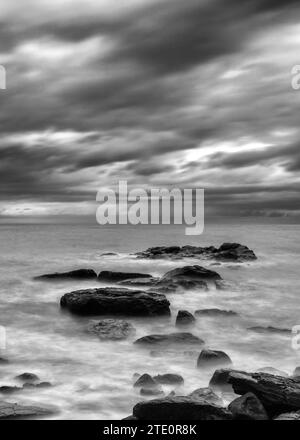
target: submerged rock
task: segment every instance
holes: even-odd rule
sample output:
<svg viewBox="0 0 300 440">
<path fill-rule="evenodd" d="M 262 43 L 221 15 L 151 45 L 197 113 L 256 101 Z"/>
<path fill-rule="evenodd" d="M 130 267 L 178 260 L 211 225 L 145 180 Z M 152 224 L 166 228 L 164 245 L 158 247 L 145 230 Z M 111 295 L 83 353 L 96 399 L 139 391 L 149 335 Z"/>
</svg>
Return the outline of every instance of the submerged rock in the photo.
<svg viewBox="0 0 300 440">
<path fill-rule="evenodd" d="M 158 375 L 154 376 L 154 380 L 159 383 L 164 385 L 168 385 L 183 384 L 184 382 L 184 381 L 183 377 L 177 374 L 167 373 L 169 374 Z"/>
<path fill-rule="evenodd" d="M 164 395 L 164 392 L 159 388 L 141 388 L 140 390 L 140 394 L 144 396 L 153 396 Z"/>
<path fill-rule="evenodd" d="M 258 333 L 267 334 L 267 333 L 274 334 L 291 334 L 291 330 L 290 329 L 278 328 L 270 326 L 266 327 L 259 326 L 255 326 L 247 329 L 248 330 Z"/>
<path fill-rule="evenodd" d="M 253 251 L 246 246 L 236 243 L 225 243 L 218 248 L 213 246 L 207 247 L 185 246 L 181 247 L 177 246 L 164 247 L 166 246 L 158 247 L 154 247 L 150 248 L 145 251 L 136 254 L 137 258 L 160 259 L 164 258 L 175 259 L 190 258 L 209 259 L 222 260 L 220 261 L 239 262 L 252 261 L 257 259 L 257 258 Z"/>
<path fill-rule="evenodd" d="M 266 411 L 264 407 L 260 401 L 255 394 L 249 392 L 231 402 L 228 408 L 232 413 L 236 419 L 249 420 L 268 420 L 269 418 Z"/>
<path fill-rule="evenodd" d="M 134 387 L 151 388 L 155 388 L 158 386 L 158 382 L 148 374 L 146 373 L 144 374 L 138 378 L 134 385 Z"/>
<path fill-rule="evenodd" d="M 205 349 L 203 350 L 202 350 L 197 361 L 197 366 L 198 368 L 202 368 L 221 365 L 225 365 L 232 364 L 232 362 L 230 358 L 226 353 L 222 351 Z"/>
<path fill-rule="evenodd" d="M 189 312 L 185 310 L 179 310 L 176 319 L 176 326 L 184 326 L 193 325 L 195 322 L 196 321 L 194 316 Z"/>
<path fill-rule="evenodd" d="M 91 269 L 81 269 L 72 271 L 68 272 L 62 273 L 57 273 L 47 274 L 36 277 L 34 278 L 37 280 L 58 280 L 63 279 L 92 279 L 97 278 L 97 275 L 95 271 Z"/>
<path fill-rule="evenodd" d="M 13 386 L 9 386 L 3 385 L 5 386 L 0 386 L 0 393 L 4 394 L 8 394 L 17 392 L 22 391 L 22 387 Z"/>
<path fill-rule="evenodd" d="M 43 417 L 52 415 L 58 413 L 57 409 L 53 408 L 46 408 L 35 406 L 27 406 L 19 405 L 15 403 L 11 403 L 2 401 L 0 401 L 0 419 L 12 419 L 10 418 L 19 419 L 28 418 Z"/>
<path fill-rule="evenodd" d="M 47 388 L 52 387 L 52 384 L 49 382 L 45 382 L 33 383 L 27 382 L 23 385 L 23 389 L 43 388 Z"/>
<path fill-rule="evenodd" d="M 65 294 L 61 299 L 61 307 L 67 309 L 71 312 L 80 315 L 107 315 L 142 316 L 147 316 L 170 315 L 169 302 L 164 295 L 153 292 L 147 292 L 140 290 L 133 290 L 122 288 L 100 288 L 98 289 L 93 289 L 81 290 Z"/>
<path fill-rule="evenodd" d="M 22 382 L 29 382 L 33 383 L 38 381 L 40 380 L 38 376 L 36 374 L 25 372 L 27 373 L 20 374 L 14 378 Z"/>
<path fill-rule="evenodd" d="M 225 405 L 224 404 L 223 400 L 218 396 L 209 388 L 198 388 L 188 395 L 195 400 L 197 400 L 203 402 L 214 404 L 221 406 Z"/>
<path fill-rule="evenodd" d="M 198 316 L 206 316 L 210 317 L 221 316 L 228 317 L 235 316 L 239 315 L 235 312 L 230 310 L 221 310 L 216 308 L 212 308 L 210 309 L 200 309 L 195 311 L 195 315 Z"/>
<path fill-rule="evenodd" d="M 135 405 L 133 409 L 133 415 L 140 420 L 221 420 L 227 420 L 232 418 L 231 413 L 227 410 L 218 405 L 209 402 L 204 400 L 199 400 L 191 396 L 169 396 L 164 398 L 141 402 Z"/>
<path fill-rule="evenodd" d="M 169 346 L 171 344 L 195 344 L 199 345 L 204 344 L 204 341 L 196 336 L 190 333 L 172 333 L 168 334 L 157 334 L 145 336 L 139 339 L 134 342 L 135 344 L 146 345 L 165 345 Z"/>
<path fill-rule="evenodd" d="M 99 281 L 110 282 L 115 283 L 126 280 L 143 279 L 151 279 L 153 275 L 138 273 L 133 273 L 119 272 L 107 271 L 103 271 L 99 273 L 98 278 Z"/>
<path fill-rule="evenodd" d="M 135 329 L 132 324 L 124 320 L 104 319 L 98 322 L 94 322 L 90 324 L 88 330 L 92 333 L 96 335 L 102 340 L 122 340 L 127 338 L 135 333 Z"/>
</svg>

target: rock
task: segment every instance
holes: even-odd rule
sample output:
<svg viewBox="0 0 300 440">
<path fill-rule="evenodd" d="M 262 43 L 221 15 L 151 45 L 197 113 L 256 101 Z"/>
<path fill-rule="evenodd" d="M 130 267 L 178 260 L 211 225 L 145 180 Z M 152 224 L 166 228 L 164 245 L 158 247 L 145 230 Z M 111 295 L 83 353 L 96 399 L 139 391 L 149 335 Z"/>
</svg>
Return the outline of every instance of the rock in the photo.
<svg viewBox="0 0 300 440">
<path fill-rule="evenodd" d="M 154 287 L 157 286 L 160 280 L 160 278 L 157 278 L 153 277 L 151 278 L 139 278 L 126 280 L 118 282 L 117 284 L 121 286 L 136 287 L 148 287 L 148 288 L 152 286 Z"/>
<path fill-rule="evenodd" d="M 107 319 L 103 319 L 102 321 L 96 322 L 90 324 L 88 330 L 92 333 L 96 335 L 102 340 L 122 340 L 127 338 L 135 333 L 135 329 L 132 324 L 124 320 Z"/>
<path fill-rule="evenodd" d="M 8 394 L 21 391 L 22 389 L 22 387 L 12 386 L 0 386 L 0 393 L 4 394 Z"/>
<path fill-rule="evenodd" d="M 217 272 L 210 270 L 198 265 L 192 266 L 187 266 L 180 268 L 174 269 L 168 272 L 162 277 L 161 282 L 171 280 L 171 281 L 184 286 L 189 283 L 194 283 L 196 287 L 198 282 L 219 280 L 222 279 L 220 275 Z"/>
<path fill-rule="evenodd" d="M 173 374 L 169 373 L 170 374 L 166 374 L 154 376 L 154 380 L 159 383 L 164 385 L 183 384 L 184 382 L 184 381 L 183 377 L 177 374 Z"/>
<path fill-rule="evenodd" d="M 233 390 L 232 386 L 228 381 L 230 372 L 234 370 L 231 369 L 217 369 L 214 373 L 209 383 L 209 386 L 211 389 L 226 392 L 233 392 Z"/>
<path fill-rule="evenodd" d="M 133 420 L 139 420 L 137 418 L 132 415 L 131 415 L 121 420 L 130 420 L 128 421 Z"/>
<path fill-rule="evenodd" d="M 116 272 L 110 271 L 102 271 L 98 276 L 99 281 L 115 283 L 126 280 L 141 279 L 147 279 L 147 278 L 151 279 L 153 277 L 152 276 L 148 274 L 134 273 Z"/>
<path fill-rule="evenodd" d="M 134 385 L 134 387 L 151 388 L 157 388 L 158 386 L 158 382 L 148 374 L 144 374 L 138 378 Z"/>
<path fill-rule="evenodd" d="M 46 382 L 34 383 L 27 382 L 23 385 L 23 389 L 41 388 L 47 388 L 52 387 L 52 384 L 50 382 Z"/>
<path fill-rule="evenodd" d="M 210 317 L 221 316 L 228 317 L 235 316 L 239 315 L 235 312 L 230 310 L 221 310 L 216 308 L 212 308 L 210 309 L 200 309 L 195 311 L 195 315 L 198 316 L 208 316 Z"/>
<path fill-rule="evenodd" d="M 118 254 L 114 252 L 105 252 L 100 255 L 102 256 L 117 256 Z"/>
<path fill-rule="evenodd" d="M 189 396 L 196 400 L 203 402 L 214 404 L 221 406 L 223 406 L 224 403 L 222 399 L 218 396 L 209 388 L 199 388 L 189 394 Z"/>
<path fill-rule="evenodd" d="M 230 358 L 225 352 L 221 351 L 214 350 L 204 349 L 200 354 L 197 361 L 197 367 L 199 368 L 216 366 L 221 365 L 225 365 L 232 364 L 232 362 Z"/>
<path fill-rule="evenodd" d="M 158 259 L 167 259 L 165 258 L 176 260 L 186 258 L 212 259 L 227 262 L 243 262 L 256 260 L 257 258 L 253 251 L 246 246 L 236 243 L 225 243 L 218 248 L 213 246 L 207 247 L 186 246 L 180 247 L 176 246 L 164 247 L 166 246 L 158 247 L 154 247 L 150 248 L 145 251 L 136 254 L 137 258 Z"/>
<path fill-rule="evenodd" d="M 50 280 L 71 279 L 92 279 L 97 278 L 97 275 L 95 271 L 91 269 L 81 269 L 72 271 L 68 272 L 62 273 L 57 273 L 47 274 L 36 277 L 34 278 L 37 280 Z"/>
<path fill-rule="evenodd" d="M 300 377 L 300 365 L 298 368 L 297 366 L 293 373 L 292 377 L 295 378 Z"/>
<path fill-rule="evenodd" d="M 196 399 L 190 396 L 169 396 L 164 398 L 141 402 L 135 405 L 133 409 L 133 415 L 140 420 L 175 420 L 227 420 L 232 418 L 231 413 L 227 410 L 218 405 Z"/>
<path fill-rule="evenodd" d="M 19 405 L 15 403 L 11 403 L 0 401 L 0 419 L 9 419 L 13 418 L 16 419 L 31 418 L 48 416 L 58 413 L 57 409 L 53 408 L 46 408 L 35 406 L 27 406 Z"/>
<path fill-rule="evenodd" d="M 254 326 L 246 329 L 257 333 L 268 334 L 268 333 L 272 334 L 291 334 L 291 330 L 282 328 L 276 328 L 271 326 L 265 327 L 258 326 Z"/>
<path fill-rule="evenodd" d="M 293 379 L 264 373 L 243 373 L 234 371 L 230 371 L 228 381 L 232 386 L 235 393 L 242 395 L 251 392 L 255 394 L 268 412 L 272 415 L 277 415 L 284 412 L 296 411 L 300 409 L 300 382 Z"/>
<path fill-rule="evenodd" d="M 232 413 L 236 419 L 249 420 L 268 420 L 269 418 L 267 414 L 265 409 L 260 401 L 255 394 L 249 392 L 231 402 L 228 408 Z"/>
<path fill-rule="evenodd" d="M 300 411 L 296 411 L 298 412 L 285 413 L 281 414 L 275 418 L 273 419 L 276 420 L 300 420 Z"/>
<path fill-rule="evenodd" d="M 169 302 L 164 295 L 152 292 L 145 292 L 141 290 L 133 290 L 122 288 L 101 288 L 99 289 L 93 289 L 81 290 L 65 294 L 61 299 L 61 307 L 67 309 L 74 314 L 83 315 L 108 315 L 147 316 L 170 315 Z"/>
<path fill-rule="evenodd" d="M 164 392 L 159 388 L 141 388 L 140 391 L 140 395 L 147 396 L 153 396 L 164 395 Z"/>
<path fill-rule="evenodd" d="M 285 372 L 272 367 L 265 367 L 257 370 L 257 372 L 264 372 L 270 374 L 286 377 L 290 376 Z"/>
<path fill-rule="evenodd" d="M 161 345 L 165 345 L 169 346 L 171 344 L 195 344 L 199 345 L 204 344 L 204 341 L 196 336 L 190 333 L 171 333 L 169 334 L 160 334 L 145 336 L 139 339 L 134 342 L 135 344 L 146 345 L 155 345 L 153 344 Z"/>
<path fill-rule="evenodd" d="M 16 379 L 22 382 L 32 382 L 30 383 L 36 382 L 40 380 L 38 376 L 32 373 L 26 373 L 28 372 L 24 373 L 15 377 L 15 379 Z"/>
<path fill-rule="evenodd" d="M 182 326 L 193 325 L 195 322 L 196 321 L 194 316 L 189 312 L 184 310 L 179 310 L 177 315 L 176 322 L 176 326 Z"/>
</svg>

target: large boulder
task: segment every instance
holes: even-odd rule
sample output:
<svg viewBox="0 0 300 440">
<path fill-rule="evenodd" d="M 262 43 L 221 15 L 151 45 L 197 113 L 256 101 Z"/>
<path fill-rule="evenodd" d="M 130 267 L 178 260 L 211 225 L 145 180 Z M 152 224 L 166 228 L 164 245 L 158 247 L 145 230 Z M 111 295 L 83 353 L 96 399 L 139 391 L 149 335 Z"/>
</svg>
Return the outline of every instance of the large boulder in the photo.
<svg viewBox="0 0 300 440">
<path fill-rule="evenodd" d="M 90 324 L 88 330 L 92 333 L 96 335 L 102 340 L 122 340 L 127 338 L 135 333 L 135 329 L 132 324 L 124 320 L 108 319 L 104 319 L 98 322 L 94 322 Z"/>
<path fill-rule="evenodd" d="M 32 383 L 36 382 L 40 380 L 38 376 L 36 374 L 32 373 L 31 373 L 26 372 L 16 376 L 15 379 L 25 383 L 31 382 Z"/>
<path fill-rule="evenodd" d="M 202 350 L 198 358 L 197 363 L 197 367 L 200 368 L 212 367 L 232 364 L 232 362 L 230 358 L 226 353 L 222 351 L 205 349 L 203 350 Z"/>
<path fill-rule="evenodd" d="M 141 375 L 134 384 L 134 387 L 141 387 L 145 389 L 146 388 L 156 388 L 158 387 L 158 383 L 153 377 L 146 373 L 142 375 Z"/>
<path fill-rule="evenodd" d="M 236 419 L 247 420 L 268 420 L 269 418 L 266 411 L 264 407 L 258 398 L 253 393 L 249 392 L 231 402 L 228 408 Z"/>
<path fill-rule="evenodd" d="M 217 272 L 210 270 L 198 265 L 188 266 L 174 269 L 168 272 L 162 277 L 161 282 L 167 281 L 169 280 L 183 285 L 190 283 L 195 283 L 196 286 L 198 282 L 207 281 L 211 281 L 220 280 L 221 276 Z"/>
<path fill-rule="evenodd" d="M 223 369 L 219 369 L 215 370 L 211 379 L 210 378 L 209 387 L 212 389 L 217 391 L 228 392 L 233 392 L 233 390 L 232 385 L 228 383 L 230 371 L 234 371 L 232 369 L 224 368 Z"/>
<path fill-rule="evenodd" d="M 176 421 L 181 420 L 227 420 L 233 418 L 230 412 L 224 408 L 208 401 L 195 398 L 191 396 L 170 396 L 165 398 L 152 400 L 138 403 L 133 409 L 133 415 L 140 420 L 166 420 L 164 421 L 172 420 Z"/>
<path fill-rule="evenodd" d="M 198 337 L 190 333 L 178 332 L 179 333 L 161 334 L 155 334 L 142 337 L 136 340 L 134 343 L 140 345 L 161 345 L 168 346 L 174 344 L 196 345 L 200 345 L 204 344 L 204 341 Z"/>
<path fill-rule="evenodd" d="M 197 400 L 203 402 L 215 404 L 221 406 L 224 404 L 222 399 L 213 392 L 211 388 L 198 388 L 188 395 L 195 400 Z"/>
<path fill-rule="evenodd" d="M 257 260 L 257 258 L 253 251 L 246 246 L 236 243 L 224 243 L 218 248 L 213 246 L 205 247 L 200 247 L 187 245 L 182 247 L 176 246 L 168 246 L 154 247 L 150 248 L 145 251 L 136 254 L 137 258 L 158 259 L 170 259 L 177 260 L 185 258 L 213 259 L 227 262 L 240 262 Z"/>
<path fill-rule="evenodd" d="M 61 299 L 60 303 L 62 308 L 67 309 L 74 314 L 83 315 L 113 315 L 136 316 L 147 316 L 170 315 L 169 302 L 164 295 L 152 292 L 147 292 L 140 290 L 133 290 L 122 288 L 100 288 L 98 289 L 90 289 L 71 292 L 64 295 Z"/>
<path fill-rule="evenodd" d="M 37 418 L 44 417 L 56 414 L 58 410 L 54 408 L 47 408 L 36 406 L 25 406 L 14 403 L 5 402 L 0 400 L 0 419 L 14 419 L 33 418 Z"/>
<path fill-rule="evenodd" d="M 176 326 L 186 326 L 195 324 L 195 317 L 189 312 L 185 310 L 179 310 L 176 319 Z"/>
<path fill-rule="evenodd" d="M 300 382 L 294 379 L 277 376 L 265 373 L 243 373 L 234 371 L 230 371 L 228 381 L 232 386 L 235 393 L 242 395 L 251 392 L 257 396 L 267 411 L 272 415 L 277 415 L 285 412 L 298 411 L 300 408 Z"/>
<path fill-rule="evenodd" d="M 69 271 L 71 272 L 57 273 L 47 274 L 36 277 L 34 278 L 37 280 L 60 280 L 71 279 L 84 280 L 93 279 L 97 278 L 97 275 L 95 271 L 91 269 L 78 269 L 80 270 Z"/>
<path fill-rule="evenodd" d="M 115 283 L 127 280 L 142 279 L 150 279 L 153 277 L 152 276 L 148 274 L 136 273 L 118 272 L 108 271 L 101 271 L 98 276 L 99 281 Z"/>
</svg>

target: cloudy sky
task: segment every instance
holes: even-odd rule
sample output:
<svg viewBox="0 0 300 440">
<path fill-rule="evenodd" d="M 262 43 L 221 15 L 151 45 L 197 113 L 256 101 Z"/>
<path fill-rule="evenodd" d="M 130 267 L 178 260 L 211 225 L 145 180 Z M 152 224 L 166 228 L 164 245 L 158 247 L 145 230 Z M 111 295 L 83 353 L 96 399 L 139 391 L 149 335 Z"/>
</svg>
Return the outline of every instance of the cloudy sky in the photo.
<svg viewBox="0 0 300 440">
<path fill-rule="evenodd" d="M 206 188 L 206 210 L 214 215 L 295 216 L 300 215 L 300 124 L 300 92 L 291 88 L 291 69 L 300 63 L 300 8 L 298 0 L 118 0 L 1 0 L 0 31 L 0 62 L 7 70 L 7 90 L 0 90 L 0 217 L 92 214 L 95 210 L 95 199 L 98 188 L 114 186 L 119 180 L 126 179 L 131 186 L 199 188 Z"/>
</svg>

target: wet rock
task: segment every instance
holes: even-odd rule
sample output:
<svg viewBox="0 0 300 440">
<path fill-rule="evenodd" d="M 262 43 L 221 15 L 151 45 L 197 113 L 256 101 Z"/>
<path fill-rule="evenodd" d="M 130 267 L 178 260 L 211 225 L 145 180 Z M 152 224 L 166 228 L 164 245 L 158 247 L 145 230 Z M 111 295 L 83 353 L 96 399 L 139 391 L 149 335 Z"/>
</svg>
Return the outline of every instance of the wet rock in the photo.
<svg viewBox="0 0 300 440">
<path fill-rule="evenodd" d="M 145 396 L 160 396 L 164 395 L 164 392 L 159 388 L 141 388 L 140 391 L 140 395 Z"/>
<path fill-rule="evenodd" d="M 216 308 L 212 308 L 210 309 L 200 309 L 195 311 L 195 315 L 198 316 L 218 317 L 219 316 L 230 317 L 239 315 L 235 312 L 230 310 L 221 310 Z"/>
<path fill-rule="evenodd" d="M 183 377 L 177 374 L 173 374 L 169 373 L 169 374 L 158 375 L 154 376 L 154 380 L 159 383 L 165 385 L 180 385 L 184 383 L 184 381 Z"/>
<path fill-rule="evenodd" d="M 96 335 L 102 340 L 123 340 L 134 334 L 136 330 L 135 329 L 132 324 L 124 320 L 104 319 L 98 322 L 94 322 L 90 324 L 88 330 L 92 333 Z"/>
<path fill-rule="evenodd" d="M 221 420 L 227 420 L 232 418 L 231 413 L 227 410 L 218 405 L 196 399 L 190 396 L 176 396 L 172 397 L 168 397 L 137 403 L 133 409 L 133 415 L 140 420 Z"/>
<path fill-rule="evenodd" d="M 195 322 L 196 321 L 194 316 L 189 312 L 184 310 L 179 310 L 176 319 L 176 326 L 184 326 L 193 325 Z"/>
<path fill-rule="evenodd" d="M 248 330 L 258 333 L 265 334 L 291 334 L 291 330 L 290 329 L 278 328 L 270 326 L 266 327 L 259 326 L 255 326 L 247 329 Z"/>
<path fill-rule="evenodd" d="M 40 380 L 38 376 L 35 374 L 26 372 L 24 373 L 19 375 L 14 378 L 22 382 L 28 382 L 32 383 L 36 382 Z"/>
<path fill-rule="evenodd" d="M 23 389 L 43 388 L 47 388 L 52 387 L 52 384 L 50 382 L 46 382 L 34 383 L 27 382 L 23 385 Z"/>
<path fill-rule="evenodd" d="M 300 378 L 300 365 L 298 368 L 297 366 L 293 373 L 292 377 L 295 378 Z"/>
<path fill-rule="evenodd" d="M 197 366 L 198 368 L 202 368 L 216 366 L 227 365 L 232 364 L 232 362 L 230 358 L 226 353 L 222 351 L 205 349 L 200 353 L 198 360 L 197 361 Z"/>
<path fill-rule="evenodd" d="M 116 272 L 110 271 L 101 271 L 98 276 L 98 280 L 102 282 L 108 282 L 115 283 L 126 280 L 143 279 L 150 279 L 153 277 L 152 276 L 148 274 L 136 273 Z"/>
<path fill-rule="evenodd" d="M 233 371 L 229 373 L 228 381 L 232 386 L 235 393 L 242 395 L 251 392 L 255 394 L 268 412 L 272 415 L 277 415 L 284 412 L 290 412 L 300 410 L 300 382 L 294 379 L 277 376 L 265 373 L 242 373 Z"/>
<path fill-rule="evenodd" d="M 145 292 L 141 290 L 133 290 L 122 288 L 101 288 L 99 289 L 93 289 L 81 290 L 65 294 L 61 299 L 61 307 L 67 309 L 74 314 L 83 315 L 107 315 L 142 316 L 149 316 L 170 315 L 169 302 L 164 295 L 152 292 Z"/>
<path fill-rule="evenodd" d="M 151 388 L 157 388 L 158 386 L 158 382 L 152 378 L 153 377 L 146 373 L 144 374 L 138 378 L 134 385 L 134 387 Z"/>
<path fill-rule="evenodd" d="M 232 385 L 228 382 L 229 377 L 229 373 L 235 370 L 229 369 L 217 369 L 213 374 L 212 378 L 210 379 L 209 386 L 211 389 L 228 393 L 234 392 L 233 391 Z"/>
<path fill-rule="evenodd" d="M 200 388 L 195 390 L 191 393 L 188 395 L 191 397 L 195 400 L 212 404 L 223 406 L 224 404 L 223 400 L 218 396 L 209 388 Z"/>
<path fill-rule="evenodd" d="M 243 262 L 256 260 L 257 258 L 253 251 L 246 246 L 236 243 L 225 243 L 218 248 L 213 246 L 207 247 L 186 246 L 180 247 L 176 246 L 164 247 L 166 246 L 158 247 L 154 247 L 150 248 L 145 251 L 136 254 L 137 258 L 158 259 L 171 259 L 175 260 L 187 258 L 211 259 L 228 262 Z"/>
<path fill-rule="evenodd" d="M 231 402 L 228 408 L 232 413 L 236 419 L 249 420 L 268 420 L 269 418 L 266 411 L 264 407 L 260 401 L 255 394 L 249 392 Z"/>
<path fill-rule="evenodd" d="M 117 256 L 118 254 L 114 252 L 105 252 L 100 255 L 102 256 Z"/>
<path fill-rule="evenodd" d="M 10 419 L 14 418 L 15 419 L 32 418 L 49 416 L 57 413 L 58 412 L 56 408 L 46 408 L 35 406 L 27 406 L 19 405 L 15 403 L 11 403 L 2 401 L 0 401 L 0 419 Z"/>
<path fill-rule="evenodd" d="M 257 372 L 264 372 L 270 374 L 276 375 L 284 377 L 288 377 L 289 375 L 285 372 L 272 367 L 265 367 L 257 370 Z"/>
<path fill-rule="evenodd" d="M 296 420 L 300 421 L 300 411 L 296 411 L 296 412 L 285 413 L 281 414 L 278 416 L 273 419 L 275 420 L 291 420 L 289 421 Z"/>
<path fill-rule="evenodd" d="M 150 278 L 139 278 L 126 280 L 116 283 L 121 286 L 136 287 L 146 287 L 150 288 L 152 285 L 153 287 L 157 286 L 160 280 L 160 278 L 157 278 L 154 277 Z"/>
<path fill-rule="evenodd" d="M 0 386 L 0 393 L 5 394 L 9 394 L 21 391 L 22 389 L 22 387 L 12 386 L 7 386 L 3 385 L 5 386 Z"/>
<path fill-rule="evenodd" d="M 168 272 L 162 277 L 161 282 L 170 280 L 176 283 L 184 285 L 190 283 L 195 283 L 195 287 L 197 284 L 197 282 L 205 281 L 209 281 L 220 280 L 221 276 L 217 272 L 210 270 L 198 265 L 192 266 L 187 266 L 180 268 L 174 269 Z"/>
<path fill-rule="evenodd" d="M 68 272 L 62 273 L 57 273 L 47 274 L 36 277 L 34 278 L 37 280 L 54 280 L 75 279 L 93 279 L 97 278 L 97 275 L 95 271 L 91 269 L 81 269 L 72 271 Z"/>
<path fill-rule="evenodd" d="M 165 345 L 169 346 L 171 344 L 195 344 L 199 345 L 204 344 L 204 341 L 196 336 L 190 333 L 172 333 L 168 334 L 160 334 L 145 336 L 139 339 L 134 342 L 135 344 L 146 345 Z"/>
</svg>

